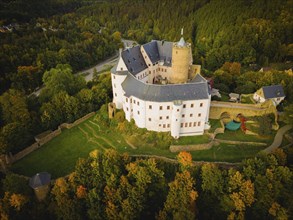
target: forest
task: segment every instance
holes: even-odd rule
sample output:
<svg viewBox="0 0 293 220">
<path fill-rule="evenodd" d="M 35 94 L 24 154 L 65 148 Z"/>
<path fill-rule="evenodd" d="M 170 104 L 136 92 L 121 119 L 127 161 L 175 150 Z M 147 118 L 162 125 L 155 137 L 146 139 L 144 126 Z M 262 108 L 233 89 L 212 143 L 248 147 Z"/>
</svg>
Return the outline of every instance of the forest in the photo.
<svg viewBox="0 0 293 220">
<path fill-rule="evenodd" d="M 177 161 L 172 162 L 152 159 L 131 157 L 126 154 L 120 154 L 111 149 L 104 152 L 96 150 L 90 153 L 89 157 L 78 160 L 75 170 L 69 176 L 56 179 L 52 184 L 46 199 L 39 203 L 26 179 L 14 174 L 8 174 L 2 181 L 2 187 L 0 203 L 1 219 L 25 219 L 136 219 L 236 219 L 288 219 L 292 214 L 292 172 L 287 166 L 287 161 L 292 164 L 292 159 L 288 158 L 282 149 L 278 149 L 271 154 L 260 154 L 254 158 L 244 160 L 239 166 L 224 168 L 212 163 L 205 163 L 200 166 L 193 166 L 191 154 L 184 152 L 177 154 Z"/>
<path fill-rule="evenodd" d="M 101 106 L 112 99 L 110 74 L 96 74 L 92 81 L 87 82 L 76 72 L 90 67 L 111 56 L 122 46 L 121 42 L 122 38 L 135 40 L 139 43 L 145 43 L 153 39 L 173 41 L 179 41 L 180 31 L 184 27 L 184 38 L 192 44 L 193 57 L 194 63 L 202 65 L 202 75 L 213 78 L 215 86 L 224 92 L 252 93 L 264 85 L 281 84 L 284 88 L 286 99 L 284 103 L 285 114 L 289 118 L 287 122 L 292 124 L 293 98 L 293 76 L 284 70 L 292 68 L 293 48 L 293 0 L 196 0 L 192 1 L 184 0 L 109 0 L 105 1 L 49 0 L 42 1 L 32 0 L 0 0 L 0 153 L 16 153 L 33 143 L 35 135 L 47 130 L 52 130 L 64 122 L 72 122 L 90 112 L 99 110 Z M 25 179 L 13 174 L 1 176 L 0 197 L 0 209 L 1 219 L 25 219 L 77 219 L 178 219 L 182 216 L 186 219 L 285 219 L 292 215 L 292 171 L 288 167 L 292 166 L 292 154 L 288 155 L 286 164 L 286 154 L 281 150 L 269 155 L 263 155 L 243 161 L 241 166 L 230 169 L 224 169 L 213 164 L 206 164 L 202 166 L 192 166 L 191 157 L 186 153 L 178 154 L 178 163 L 170 164 L 151 159 L 135 158 L 112 151 L 92 153 L 88 158 L 80 159 L 77 163 L 75 171 L 67 178 L 60 178 L 53 184 L 47 199 L 42 203 L 37 202 Z M 272 70 L 264 73 L 257 71 L 263 66 L 273 66 Z M 35 96 L 30 93 L 43 86 L 40 96 Z"/>
</svg>

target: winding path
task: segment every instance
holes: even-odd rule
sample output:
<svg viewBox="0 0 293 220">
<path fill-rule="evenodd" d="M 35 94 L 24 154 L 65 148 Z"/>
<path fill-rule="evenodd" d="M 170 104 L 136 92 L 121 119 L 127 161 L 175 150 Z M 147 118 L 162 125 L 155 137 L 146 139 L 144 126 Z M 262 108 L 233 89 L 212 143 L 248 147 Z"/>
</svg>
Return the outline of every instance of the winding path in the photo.
<svg viewBox="0 0 293 220">
<path fill-rule="evenodd" d="M 269 153 L 278 148 L 281 144 L 283 139 L 283 135 L 292 128 L 292 125 L 286 125 L 284 126 L 278 130 L 273 142 L 268 148 L 264 149 L 264 152 Z"/>
</svg>

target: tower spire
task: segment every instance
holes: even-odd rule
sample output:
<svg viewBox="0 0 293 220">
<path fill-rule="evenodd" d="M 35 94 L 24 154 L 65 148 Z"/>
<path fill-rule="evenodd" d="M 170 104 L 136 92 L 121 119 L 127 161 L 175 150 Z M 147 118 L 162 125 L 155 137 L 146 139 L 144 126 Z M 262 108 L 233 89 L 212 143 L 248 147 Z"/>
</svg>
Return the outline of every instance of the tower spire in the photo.
<svg viewBox="0 0 293 220">
<path fill-rule="evenodd" d="M 186 46 L 185 39 L 184 41 L 183 34 L 183 27 L 181 30 L 181 38 L 178 43 L 178 46 L 182 47 Z"/>
</svg>

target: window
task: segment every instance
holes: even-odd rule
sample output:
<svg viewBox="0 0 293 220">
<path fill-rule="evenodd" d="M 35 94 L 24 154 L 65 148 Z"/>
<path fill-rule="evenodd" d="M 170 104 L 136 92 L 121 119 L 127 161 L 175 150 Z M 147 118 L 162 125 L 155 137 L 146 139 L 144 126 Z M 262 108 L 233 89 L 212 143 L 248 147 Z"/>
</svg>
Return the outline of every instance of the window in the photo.
<svg viewBox="0 0 293 220">
<path fill-rule="evenodd" d="M 170 108 L 170 106 L 167 106 L 167 110 L 171 109 Z"/>
<path fill-rule="evenodd" d="M 195 107 L 194 106 L 194 104 L 191 104 L 191 108 Z"/>
<path fill-rule="evenodd" d="M 167 127 L 170 128 L 170 124 L 167 124 Z"/>
<path fill-rule="evenodd" d="M 114 84 L 114 88 L 116 88 L 116 84 Z"/>
<path fill-rule="evenodd" d="M 190 117 L 193 117 L 193 114 L 190 114 Z"/>
<path fill-rule="evenodd" d="M 149 71 L 149 74 L 151 74 L 151 71 Z"/>
<path fill-rule="evenodd" d="M 152 109 L 152 105 L 149 105 L 149 109 Z"/>
<path fill-rule="evenodd" d="M 185 123 L 185 127 L 188 127 L 188 123 Z"/>
<path fill-rule="evenodd" d="M 134 100 L 134 104 L 136 104 L 136 100 Z"/>
<path fill-rule="evenodd" d="M 140 115 L 140 113 L 141 112 L 137 111 L 137 114 Z"/>
<path fill-rule="evenodd" d="M 159 119 L 162 120 L 162 116 L 160 116 Z"/>
<path fill-rule="evenodd" d="M 115 97 L 117 97 L 117 93 L 115 93 Z"/>
<path fill-rule="evenodd" d="M 179 112 L 179 109 L 177 109 L 177 112 Z"/>
<path fill-rule="evenodd" d="M 195 123 L 194 121 L 193 126 L 196 127 L 196 122 Z"/>
<path fill-rule="evenodd" d="M 126 102 L 128 102 L 128 98 L 126 98 Z"/>
<path fill-rule="evenodd" d="M 192 126 L 192 122 L 190 122 L 189 125 L 190 128 Z"/>
<path fill-rule="evenodd" d="M 157 69 L 160 71 L 160 68 Z"/>
<path fill-rule="evenodd" d="M 115 79 L 115 75 L 113 75 L 113 79 Z"/>
<path fill-rule="evenodd" d="M 166 128 L 166 126 L 167 125 L 163 124 L 163 128 Z"/>
<path fill-rule="evenodd" d="M 148 121 L 151 121 L 151 118 L 148 118 Z"/>
<path fill-rule="evenodd" d="M 182 114 L 182 118 L 186 117 L 185 116 L 185 114 Z"/>
<path fill-rule="evenodd" d="M 200 103 L 200 107 L 203 107 L 203 103 Z"/>
<path fill-rule="evenodd" d="M 168 69 L 165 69 L 165 73 L 167 70 Z"/>
<path fill-rule="evenodd" d="M 121 72 L 123 70 L 122 66 L 121 68 Z"/>
<path fill-rule="evenodd" d="M 160 110 L 164 109 L 163 108 L 163 106 L 160 106 Z"/>
<path fill-rule="evenodd" d="M 139 105 L 139 100 L 137 103 L 138 107 Z"/>
<path fill-rule="evenodd" d="M 198 117 L 201 117 L 201 113 L 198 113 Z"/>
<path fill-rule="evenodd" d="M 159 124 L 159 127 L 161 127 L 161 124 Z"/>
<path fill-rule="evenodd" d="M 183 127 L 183 123 L 181 123 L 181 129 Z"/>
<path fill-rule="evenodd" d="M 186 104 L 183 104 L 183 108 L 186 108 Z"/>
<path fill-rule="evenodd" d="M 129 110 L 127 106 L 126 110 L 128 111 Z"/>
<path fill-rule="evenodd" d="M 166 116 L 166 119 L 169 119 L 169 116 Z"/>
<path fill-rule="evenodd" d="M 198 122 L 198 126 L 202 125 L 201 124 L 201 122 Z"/>
</svg>

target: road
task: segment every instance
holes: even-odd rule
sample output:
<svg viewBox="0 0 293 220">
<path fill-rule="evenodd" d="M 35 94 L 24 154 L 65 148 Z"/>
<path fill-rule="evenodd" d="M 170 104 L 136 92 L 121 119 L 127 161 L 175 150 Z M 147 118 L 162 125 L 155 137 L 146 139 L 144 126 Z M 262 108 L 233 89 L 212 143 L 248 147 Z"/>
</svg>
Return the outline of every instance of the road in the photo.
<svg viewBox="0 0 293 220">
<path fill-rule="evenodd" d="M 93 79 L 93 75 L 94 71 L 95 68 L 98 72 L 108 68 L 110 64 L 111 65 L 114 66 L 116 63 L 118 59 L 118 52 L 116 52 L 116 54 L 106 60 L 99 63 L 95 66 L 85 70 L 81 71 L 77 73 L 78 75 L 88 73 L 90 74 L 85 75 L 85 78 L 86 82 L 87 82 Z M 32 95 L 33 94 L 37 96 L 39 96 L 39 95 L 44 87 L 43 85 L 42 87 L 37 90 L 30 95 Z"/>
<path fill-rule="evenodd" d="M 85 78 L 86 82 L 91 81 L 93 78 L 94 69 L 96 69 L 97 72 L 99 72 L 103 70 L 108 68 L 110 66 L 108 65 L 114 66 L 116 63 L 118 59 L 118 51 L 115 55 L 100 63 L 95 66 L 85 70 L 81 71 L 77 73 L 78 75 L 85 74 Z M 89 74 L 86 74 L 87 72 Z"/>
<path fill-rule="evenodd" d="M 77 73 L 77 75 L 85 75 L 85 78 L 86 82 L 91 81 L 93 78 L 94 69 L 96 69 L 97 72 L 99 72 L 109 67 L 109 65 L 114 66 L 117 62 L 119 54 L 118 51 L 113 56 L 107 59 L 88 69 L 83 70 Z M 136 45 L 138 45 L 139 44 L 135 41 L 123 39 L 121 40 L 123 43 L 125 48 L 132 47 Z M 45 86 L 40 86 L 42 87 L 29 95 L 35 94 L 33 95 L 39 96 L 40 93 L 44 87 Z M 89 74 L 86 74 L 87 73 Z"/>
</svg>

